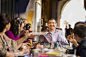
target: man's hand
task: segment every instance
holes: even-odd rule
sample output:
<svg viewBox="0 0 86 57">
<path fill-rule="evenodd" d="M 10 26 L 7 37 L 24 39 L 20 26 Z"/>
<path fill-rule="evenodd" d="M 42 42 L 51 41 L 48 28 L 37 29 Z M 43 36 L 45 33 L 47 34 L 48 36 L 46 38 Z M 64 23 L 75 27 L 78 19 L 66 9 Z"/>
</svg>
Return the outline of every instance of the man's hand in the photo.
<svg viewBox="0 0 86 57">
<path fill-rule="evenodd" d="M 68 35 L 67 37 L 67 41 L 68 40 L 77 47 L 78 45 L 77 41 L 72 37 L 74 36 Z"/>
</svg>

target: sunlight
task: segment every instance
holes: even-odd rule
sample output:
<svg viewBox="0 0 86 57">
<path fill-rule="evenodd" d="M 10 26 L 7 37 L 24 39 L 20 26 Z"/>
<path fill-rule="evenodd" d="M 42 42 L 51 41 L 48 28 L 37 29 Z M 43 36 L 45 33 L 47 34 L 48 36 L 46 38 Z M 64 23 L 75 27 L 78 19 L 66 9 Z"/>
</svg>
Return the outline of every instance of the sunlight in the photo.
<svg viewBox="0 0 86 57">
<path fill-rule="evenodd" d="M 66 25 L 65 23 L 64 25 L 64 21 L 68 22 L 69 25 L 70 23 L 72 28 L 73 28 L 75 23 L 79 21 L 83 21 L 84 23 L 85 19 L 86 11 L 85 12 L 84 5 L 84 0 L 71 0 L 66 6 L 63 11 L 61 17 L 60 22 L 60 26 L 63 30 L 63 32 Z"/>
</svg>

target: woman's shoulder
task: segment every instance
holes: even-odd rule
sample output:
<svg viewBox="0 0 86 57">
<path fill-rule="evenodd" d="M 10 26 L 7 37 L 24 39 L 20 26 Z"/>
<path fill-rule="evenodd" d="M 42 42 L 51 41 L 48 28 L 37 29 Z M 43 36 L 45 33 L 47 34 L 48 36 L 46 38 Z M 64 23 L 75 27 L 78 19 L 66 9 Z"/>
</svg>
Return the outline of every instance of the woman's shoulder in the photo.
<svg viewBox="0 0 86 57">
<path fill-rule="evenodd" d="M 7 32 L 6 30 L 6 33 L 10 33 L 11 32 L 12 34 L 12 31 L 8 30 Z"/>
<path fill-rule="evenodd" d="M 7 41 L 11 41 L 14 42 L 16 41 L 11 39 L 5 34 L 4 33 L 4 37 Z"/>
<path fill-rule="evenodd" d="M 12 48 L 16 50 L 17 48 L 16 49 L 17 45 L 17 42 L 16 41 L 11 39 L 5 34 L 4 33 L 4 37 L 8 44 L 8 45 L 14 47 Z"/>
<path fill-rule="evenodd" d="M 10 40 L 12 40 L 5 34 L 3 35 L 5 39 Z"/>
<path fill-rule="evenodd" d="M 10 34 L 11 36 L 13 34 L 12 31 L 9 30 L 5 32 L 6 35 Z"/>
</svg>

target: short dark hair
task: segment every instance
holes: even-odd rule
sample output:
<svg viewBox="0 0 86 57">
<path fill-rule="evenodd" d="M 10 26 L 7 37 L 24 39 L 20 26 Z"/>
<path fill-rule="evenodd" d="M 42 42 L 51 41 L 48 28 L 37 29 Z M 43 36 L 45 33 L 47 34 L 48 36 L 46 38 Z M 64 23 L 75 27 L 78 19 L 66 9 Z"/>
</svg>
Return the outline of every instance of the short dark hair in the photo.
<svg viewBox="0 0 86 57">
<path fill-rule="evenodd" d="M 8 23 L 9 24 L 11 22 L 11 18 L 8 14 L 4 13 L 0 14 L 0 32 L 2 32 Z"/>
<path fill-rule="evenodd" d="M 49 22 L 49 20 L 55 20 L 55 22 L 57 21 L 53 18 L 51 18 L 47 21 Z"/>
<path fill-rule="evenodd" d="M 22 23 L 24 23 L 24 20 L 22 18 L 19 17 L 12 19 L 11 24 L 11 28 L 10 29 L 16 38 L 18 36 L 19 32 L 19 25 L 21 28 Z"/>
<path fill-rule="evenodd" d="M 77 24 L 74 28 L 74 34 L 76 34 L 81 38 L 85 38 L 86 36 L 86 25 L 84 24 Z"/>
<path fill-rule="evenodd" d="M 80 21 L 78 22 L 77 23 L 76 21 L 75 26 L 78 24 L 86 24 L 84 22 Z"/>
<path fill-rule="evenodd" d="M 69 24 L 69 27 L 71 27 L 71 24 Z"/>
</svg>

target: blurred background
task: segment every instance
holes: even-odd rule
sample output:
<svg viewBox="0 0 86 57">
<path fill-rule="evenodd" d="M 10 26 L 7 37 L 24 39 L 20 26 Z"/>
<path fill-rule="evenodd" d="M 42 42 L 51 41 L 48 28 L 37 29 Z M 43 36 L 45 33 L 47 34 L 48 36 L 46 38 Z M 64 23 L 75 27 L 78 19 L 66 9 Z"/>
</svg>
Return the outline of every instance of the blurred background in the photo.
<svg viewBox="0 0 86 57">
<path fill-rule="evenodd" d="M 57 28 L 62 28 L 63 32 L 64 30 L 66 25 L 71 24 L 72 29 L 73 28 L 75 23 L 79 21 L 81 21 L 85 22 L 86 20 L 86 10 L 85 12 L 86 6 L 86 0 L 0 0 L 0 13 L 6 13 L 10 15 L 12 19 L 16 17 L 19 17 L 27 19 L 31 24 L 31 26 L 35 32 L 37 31 L 41 31 L 40 29 L 42 26 L 44 30 L 47 25 L 48 20 L 51 18 L 55 18 L 57 23 Z"/>
</svg>

